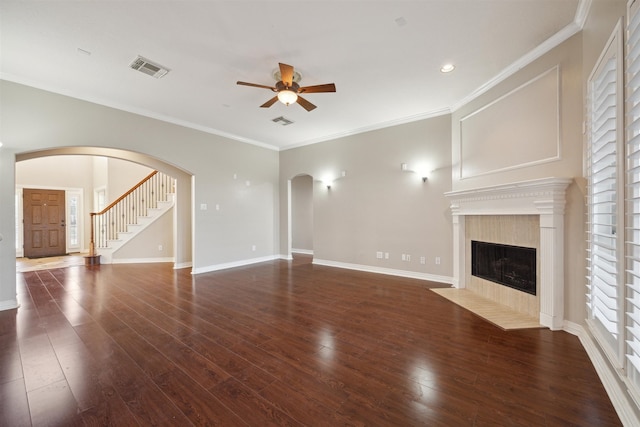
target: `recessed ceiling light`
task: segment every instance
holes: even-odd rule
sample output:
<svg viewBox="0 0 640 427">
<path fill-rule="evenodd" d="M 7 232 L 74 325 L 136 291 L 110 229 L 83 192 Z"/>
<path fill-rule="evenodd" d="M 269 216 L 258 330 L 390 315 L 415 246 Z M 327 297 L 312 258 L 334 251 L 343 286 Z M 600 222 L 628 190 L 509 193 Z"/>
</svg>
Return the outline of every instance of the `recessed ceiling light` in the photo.
<svg viewBox="0 0 640 427">
<path fill-rule="evenodd" d="M 440 70 L 443 73 L 447 73 L 451 72 L 455 69 L 455 65 L 451 64 L 446 64 L 442 66 Z"/>
</svg>

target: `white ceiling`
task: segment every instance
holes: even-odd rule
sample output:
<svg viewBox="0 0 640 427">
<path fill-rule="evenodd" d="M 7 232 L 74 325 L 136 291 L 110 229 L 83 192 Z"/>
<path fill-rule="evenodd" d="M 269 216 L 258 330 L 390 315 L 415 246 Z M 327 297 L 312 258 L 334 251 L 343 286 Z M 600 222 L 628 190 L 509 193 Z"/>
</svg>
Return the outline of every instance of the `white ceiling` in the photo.
<svg viewBox="0 0 640 427">
<path fill-rule="evenodd" d="M 543 51 L 575 33 L 581 26 L 587 0 L 432 0 L 410 1 L 191 1 L 0 1 L 0 78 L 153 117 L 275 149 L 284 149 L 450 112 Z M 258 107 L 274 95 L 268 90 L 236 85 L 237 80 L 274 85 L 272 74 L 279 62 L 290 64 L 302 75 L 301 86 L 335 82 L 338 92 L 304 95 L 319 108 L 308 113 L 298 105 L 286 106 L 278 102 L 268 109 Z M 139 54 L 172 70 L 164 78 L 156 79 L 128 68 Z M 458 67 L 451 74 L 442 74 L 438 69 L 449 61 Z M 283 127 L 270 121 L 281 115 L 295 123 Z"/>
</svg>

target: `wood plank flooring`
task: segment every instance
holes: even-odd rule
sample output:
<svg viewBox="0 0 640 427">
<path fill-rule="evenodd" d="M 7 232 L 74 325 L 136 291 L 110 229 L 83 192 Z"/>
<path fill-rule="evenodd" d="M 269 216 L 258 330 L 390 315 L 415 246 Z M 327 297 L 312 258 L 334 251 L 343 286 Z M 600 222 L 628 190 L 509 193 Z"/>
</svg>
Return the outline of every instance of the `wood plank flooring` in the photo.
<svg viewBox="0 0 640 427">
<path fill-rule="evenodd" d="M 18 273 L 19 309 L 0 312 L 0 424 L 10 426 L 148 426 L 220 425 L 225 426 L 311 425 L 315 426 L 618 426 L 619 420 L 579 340 L 570 334 L 542 329 L 503 331 L 429 290 L 435 283 L 312 265 L 304 256 L 293 262 L 280 261 L 192 276 L 187 269 L 175 271 L 167 264 L 82 266 Z"/>
</svg>

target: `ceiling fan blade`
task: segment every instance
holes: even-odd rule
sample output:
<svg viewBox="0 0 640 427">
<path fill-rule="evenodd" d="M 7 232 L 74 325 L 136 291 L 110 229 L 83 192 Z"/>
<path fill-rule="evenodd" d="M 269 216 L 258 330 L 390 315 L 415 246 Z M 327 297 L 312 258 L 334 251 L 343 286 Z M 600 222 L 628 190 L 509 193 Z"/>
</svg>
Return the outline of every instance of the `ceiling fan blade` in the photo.
<svg viewBox="0 0 640 427">
<path fill-rule="evenodd" d="M 242 85 L 254 87 L 269 89 L 273 91 L 277 90 L 274 87 L 263 85 L 252 83 L 237 81 L 237 82 L 238 85 Z"/>
<path fill-rule="evenodd" d="M 267 108 L 271 106 L 277 101 L 278 101 L 278 97 L 276 96 L 275 96 L 260 106 L 262 108 Z"/>
<path fill-rule="evenodd" d="M 299 89 L 299 93 L 311 93 L 332 92 L 336 92 L 336 88 L 334 83 L 329 83 L 331 84 L 325 84 L 310 86 L 302 87 Z"/>
<path fill-rule="evenodd" d="M 287 65 L 288 64 L 279 63 L 280 70 L 282 81 L 287 87 L 291 87 L 292 86 L 294 70 L 293 66 Z"/>
<path fill-rule="evenodd" d="M 297 101 L 305 110 L 309 112 L 316 108 L 316 106 L 305 99 L 299 96 L 298 95 Z"/>
</svg>

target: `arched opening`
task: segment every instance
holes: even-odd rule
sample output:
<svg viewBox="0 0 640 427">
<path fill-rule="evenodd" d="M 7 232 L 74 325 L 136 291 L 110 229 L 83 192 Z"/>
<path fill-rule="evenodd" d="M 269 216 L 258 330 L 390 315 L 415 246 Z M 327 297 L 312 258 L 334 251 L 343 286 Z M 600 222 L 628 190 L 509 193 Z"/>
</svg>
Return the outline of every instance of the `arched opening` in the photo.
<svg viewBox="0 0 640 427">
<path fill-rule="evenodd" d="M 313 231 L 313 177 L 306 174 L 302 174 L 296 176 L 290 180 L 289 191 L 290 195 L 289 200 L 289 217 L 290 237 L 289 252 L 290 256 L 297 254 L 304 255 L 309 257 L 313 256 L 314 244 L 313 240 L 314 236 Z"/>
<path fill-rule="evenodd" d="M 188 172 L 150 156 L 130 151 L 107 148 L 93 147 L 67 147 L 17 154 L 15 163 L 48 157 L 52 158 L 63 156 L 81 156 L 105 159 L 119 159 L 131 164 L 141 165 L 145 167 L 138 170 L 157 170 L 175 179 L 175 202 L 173 206 L 173 218 L 164 219 L 163 227 L 171 226 L 172 230 L 165 230 L 166 238 L 171 239 L 171 256 L 165 258 L 172 259 L 174 263 L 174 268 L 192 267 L 192 237 L 191 214 L 192 204 L 191 197 L 192 175 Z M 84 219 L 88 224 L 88 217 L 93 205 L 93 187 L 88 195 L 85 189 L 84 198 L 90 200 L 85 200 L 82 213 Z M 86 250 L 87 244 L 87 226 L 80 231 L 84 241 L 77 246 Z M 164 251 L 162 244 L 158 246 L 158 251 Z M 44 174 L 56 172 L 52 171 L 43 171 Z M 141 255 L 139 259 L 150 258 Z M 78 188 L 83 187 L 80 182 Z"/>
</svg>

